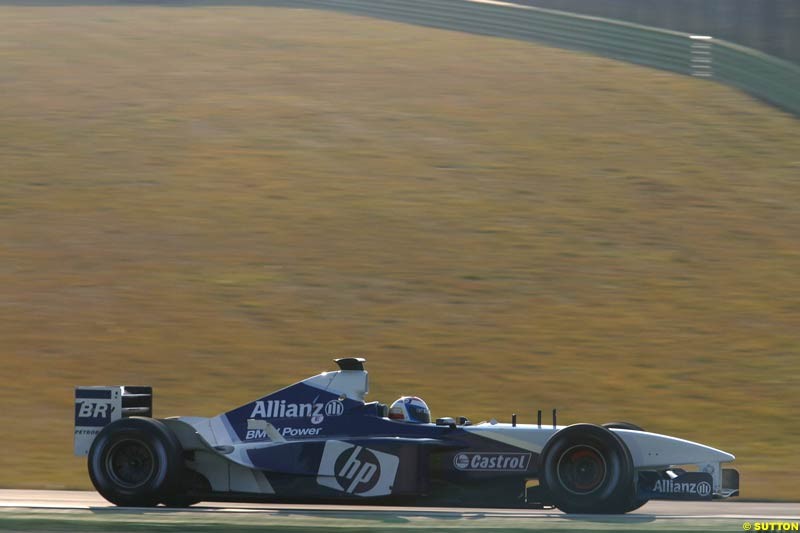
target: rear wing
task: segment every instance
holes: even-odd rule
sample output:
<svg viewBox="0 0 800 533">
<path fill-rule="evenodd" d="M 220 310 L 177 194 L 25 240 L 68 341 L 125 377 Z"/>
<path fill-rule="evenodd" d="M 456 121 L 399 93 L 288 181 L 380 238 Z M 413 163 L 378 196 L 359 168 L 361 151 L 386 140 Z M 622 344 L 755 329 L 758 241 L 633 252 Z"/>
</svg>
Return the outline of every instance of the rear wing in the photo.
<svg viewBox="0 0 800 533">
<path fill-rule="evenodd" d="M 75 388 L 74 441 L 74 454 L 78 456 L 87 456 L 94 439 L 103 427 L 118 419 L 134 416 L 152 417 L 152 387 L 146 386 L 87 386 Z"/>
</svg>

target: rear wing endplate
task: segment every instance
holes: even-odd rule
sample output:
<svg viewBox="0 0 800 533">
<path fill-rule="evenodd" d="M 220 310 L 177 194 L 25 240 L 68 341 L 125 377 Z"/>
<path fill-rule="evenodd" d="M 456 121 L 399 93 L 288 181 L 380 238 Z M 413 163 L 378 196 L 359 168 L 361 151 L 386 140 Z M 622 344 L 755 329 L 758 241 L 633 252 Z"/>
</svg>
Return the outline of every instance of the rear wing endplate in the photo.
<svg viewBox="0 0 800 533">
<path fill-rule="evenodd" d="M 118 419 L 133 416 L 152 417 L 152 387 L 138 386 L 84 386 L 75 388 L 74 435 L 74 455 L 83 456 L 88 455 L 92 442 L 103 427 Z"/>
</svg>

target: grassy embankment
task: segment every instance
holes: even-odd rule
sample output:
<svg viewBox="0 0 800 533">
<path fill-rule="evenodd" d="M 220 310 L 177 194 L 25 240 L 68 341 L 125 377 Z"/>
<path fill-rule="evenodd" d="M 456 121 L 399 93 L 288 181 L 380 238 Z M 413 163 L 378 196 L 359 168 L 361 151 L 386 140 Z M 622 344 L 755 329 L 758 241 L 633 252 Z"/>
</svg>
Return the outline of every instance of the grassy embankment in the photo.
<svg viewBox="0 0 800 533">
<path fill-rule="evenodd" d="M 374 399 L 389 401 L 401 393 L 427 398 L 436 415 L 533 419 L 536 408 L 560 407 L 562 422 L 630 419 L 649 429 L 707 442 L 737 454 L 745 497 L 800 499 L 794 473 L 800 471 L 797 379 L 800 369 L 800 122 L 724 86 L 547 47 L 312 11 L 257 8 L 3 7 L 0 11 L 0 327 L 2 355 L 0 487 L 89 487 L 83 460 L 71 458 L 71 388 L 77 384 L 153 384 L 157 415 L 210 415 L 317 371 L 330 369 L 332 355 L 359 354 L 369 357 Z"/>
</svg>

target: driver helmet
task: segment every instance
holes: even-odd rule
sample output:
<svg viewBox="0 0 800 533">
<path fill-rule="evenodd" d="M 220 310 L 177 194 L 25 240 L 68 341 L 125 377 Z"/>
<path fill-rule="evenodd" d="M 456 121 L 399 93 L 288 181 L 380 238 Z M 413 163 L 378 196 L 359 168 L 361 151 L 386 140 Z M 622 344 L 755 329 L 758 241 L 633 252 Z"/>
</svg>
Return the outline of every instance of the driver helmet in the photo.
<svg viewBox="0 0 800 533">
<path fill-rule="evenodd" d="M 412 396 L 403 396 L 391 404 L 389 411 L 389 418 L 395 420 L 413 423 L 431 423 L 430 411 L 427 405 L 421 398 Z"/>
</svg>

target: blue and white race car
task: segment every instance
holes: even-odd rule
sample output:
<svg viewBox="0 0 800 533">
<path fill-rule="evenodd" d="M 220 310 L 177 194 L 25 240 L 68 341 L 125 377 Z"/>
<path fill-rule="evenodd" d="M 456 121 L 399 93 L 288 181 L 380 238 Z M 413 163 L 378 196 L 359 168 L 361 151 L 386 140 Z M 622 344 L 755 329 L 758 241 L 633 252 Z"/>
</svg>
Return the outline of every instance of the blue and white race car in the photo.
<svg viewBox="0 0 800 533">
<path fill-rule="evenodd" d="M 555 507 L 567 513 L 626 513 L 653 499 L 708 500 L 738 495 L 738 471 L 721 467 L 735 456 L 708 446 L 646 431 L 628 423 L 562 425 L 548 424 L 525 424 L 487 422 L 472 425 L 466 418 L 441 418 L 431 423 L 428 408 L 419 397 L 403 397 L 389 407 L 378 402 L 364 402 L 369 386 L 363 358 L 336 359 L 339 370 L 317 375 L 212 418 L 190 417 L 152 418 L 152 390 L 148 387 L 115 386 L 77 387 L 75 395 L 75 454 L 87 456 L 90 481 L 102 496 L 118 506 L 187 506 L 201 501 L 334 502 L 480 507 Z"/>
</svg>

